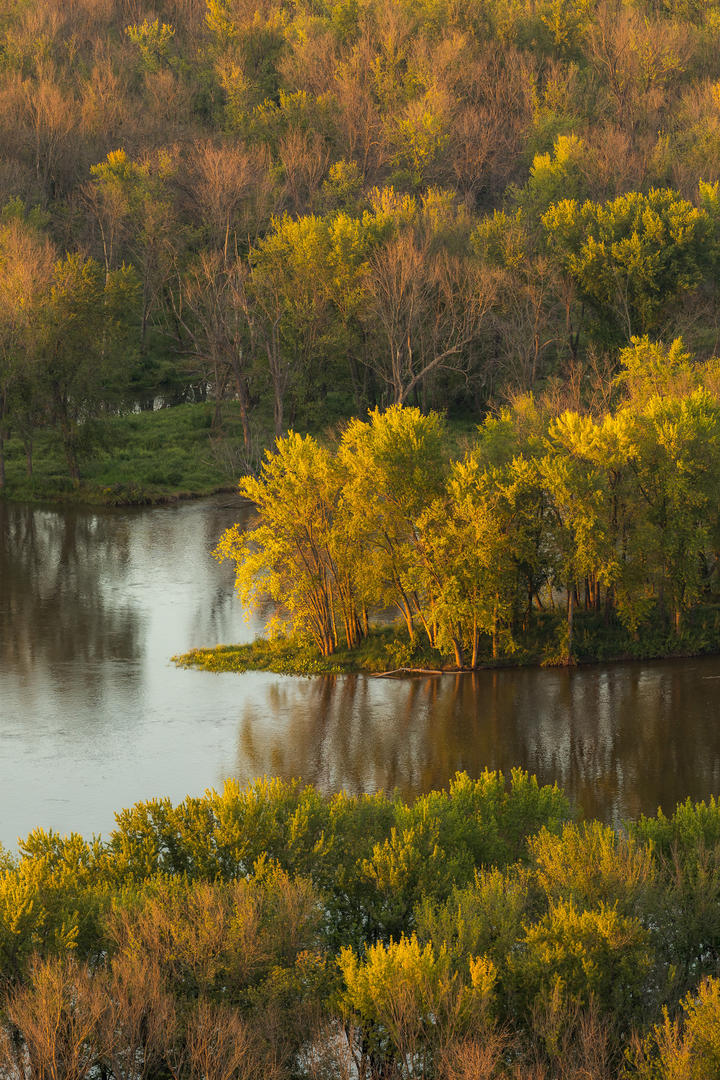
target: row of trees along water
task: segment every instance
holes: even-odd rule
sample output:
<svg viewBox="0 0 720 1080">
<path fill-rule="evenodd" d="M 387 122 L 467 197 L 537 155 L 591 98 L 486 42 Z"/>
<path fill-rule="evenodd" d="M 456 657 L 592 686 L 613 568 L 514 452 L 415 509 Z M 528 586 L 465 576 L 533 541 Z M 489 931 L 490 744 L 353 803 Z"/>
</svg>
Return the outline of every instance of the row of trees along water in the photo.
<svg viewBox="0 0 720 1080">
<path fill-rule="evenodd" d="M 165 403 L 212 395 L 220 429 L 224 397 L 237 399 L 244 429 L 236 470 L 254 461 L 267 430 L 313 425 L 390 402 L 482 410 L 489 398 L 616 368 L 617 352 L 634 333 L 670 341 L 680 335 L 701 359 L 717 352 L 715 308 L 718 254 L 720 10 L 715 0 L 670 5 L 651 0 L 412 2 L 162 0 L 152 12 L 135 0 L 42 0 L 32 4 L 6 3 L 0 23 L 0 413 L 0 440 L 11 431 L 23 440 L 30 470 L 34 431 L 43 426 L 59 433 L 74 482 L 94 416 L 162 396 Z"/>
<path fill-rule="evenodd" d="M 720 1061 L 720 806 L 690 803 L 617 831 L 597 822 L 574 823 L 563 794 L 516 770 L 510 779 L 488 771 L 475 780 L 460 773 L 449 786 L 408 803 L 382 794 L 326 797 L 309 787 L 266 780 L 240 791 L 235 784 L 176 806 L 158 799 L 123 810 L 106 842 L 34 830 L 21 844 L 17 859 L 0 852 L 0 1069 L 7 1080 L 87 1080 L 99 1076 L 124 1080 L 560 1080 L 713 1080 Z"/>
<path fill-rule="evenodd" d="M 400 405 L 348 423 L 334 447 L 291 433 L 268 452 L 259 476 L 242 479 L 239 490 L 256 504 L 260 521 L 247 532 L 236 525 L 223 535 L 215 555 L 236 561 L 238 588 L 246 604 L 258 606 L 270 598 L 278 607 L 270 628 L 287 627 L 300 638 L 310 636 L 324 657 L 341 646 L 355 648 L 369 631 L 369 610 L 396 609 L 402 613 L 410 643 L 422 636 L 430 647 L 452 655 L 458 666 L 478 664 L 482 642 L 492 641 L 492 658 L 513 652 L 541 614 L 561 603 L 567 613 L 557 659 L 572 658 L 574 615 L 580 607 L 621 623 L 635 637 L 667 617 L 680 636 L 687 612 L 716 593 L 720 534 L 720 407 L 717 364 L 694 365 L 678 339 L 667 349 L 644 337 L 623 351 L 617 405 L 597 416 L 566 410 L 555 416 L 546 405 L 524 396 L 483 423 L 462 457 L 450 458 L 441 417 Z"/>
</svg>

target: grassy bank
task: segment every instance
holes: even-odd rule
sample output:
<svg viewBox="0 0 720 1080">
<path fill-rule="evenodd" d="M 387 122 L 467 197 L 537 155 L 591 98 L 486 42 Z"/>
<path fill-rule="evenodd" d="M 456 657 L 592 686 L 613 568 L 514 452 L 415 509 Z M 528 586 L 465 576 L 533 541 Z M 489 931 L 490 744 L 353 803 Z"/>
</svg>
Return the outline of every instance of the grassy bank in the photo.
<svg viewBox="0 0 720 1080">
<path fill-rule="evenodd" d="M 326 658 L 309 642 L 282 637 L 272 639 L 258 638 L 252 643 L 199 648 L 172 658 L 178 666 L 217 672 L 269 671 L 281 674 L 304 675 L 365 673 L 372 674 L 397 670 L 450 672 L 458 670 L 448 654 L 428 647 L 418 636 L 411 643 L 404 627 L 397 625 L 374 626 L 359 648 L 353 649 L 341 648 Z M 614 621 L 608 623 L 589 612 L 577 614 L 572 662 L 581 664 L 628 659 L 653 659 L 693 656 L 720 652 L 720 604 L 704 604 L 688 612 L 683 632 L 678 635 L 659 620 L 654 627 L 635 637 Z M 537 615 L 530 631 L 505 644 L 500 656 L 493 660 L 490 640 L 483 642 L 478 667 L 537 666 L 555 666 L 564 662 L 563 644 L 565 625 L 561 615 L 544 612 Z"/>
<path fill-rule="evenodd" d="M 54 430 L 39 431 L 34 447 L 32 477 L 27 476 L 25 449 L 18 438 L 10 439 L 7 444 L 6 481 L 4 497 L 15 500 L 46 501 L 73 501 L 112 505 L 147 504 L 185 497 L 197 497 L 233 488 L 240 475 L 247 471 L 247 456 L 244 451 L 239 412 L 234 402 L 223 404 L 222 427 L 217 431 L 213 426 L 214 405 L 210 403 L 188 404 L 156 411 L 109 417 L 94 421 L 83 432 L 80 488 L 74 488 L 70 479 L 60 437 Z"/>
</svg>

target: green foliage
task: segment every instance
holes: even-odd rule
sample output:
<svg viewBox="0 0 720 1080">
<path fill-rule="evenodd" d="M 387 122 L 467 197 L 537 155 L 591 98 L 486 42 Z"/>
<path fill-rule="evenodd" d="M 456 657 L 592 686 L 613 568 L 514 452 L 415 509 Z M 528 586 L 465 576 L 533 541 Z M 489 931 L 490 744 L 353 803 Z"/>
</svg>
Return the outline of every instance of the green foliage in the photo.
<svg viewBox="0 0 720 1080">
<path fill-rule="evenodd" d="M 664 1010 L 662 1022 L 656 1025 L 640 1047 L 631 1057 L 637 1076 L 642 1080 L 711 1080 L 720 1075 L 720 983 L 715 977 L 702 981 L 696 992 L 689 994 L 682 1002 L 682 1016 L 672 1020 L 667 1009 Z"/>
<path fill-rule="evenodd" d="M 141 24 L 133 24 L 126 27 L 126 34 L 135 46 L 139 49 L 145 68 L 150 71 L 156 71 L 166 61 L 170 44 L 175 34 L 175 29 L 172 25 L 160 22 L 159 17 L 151 22 L 145 18 Z"/>
<path fill-rule="evenodd" d="M 496 973 L 492 962 L 482 957 L 471 958 L 463 975 L 452 969 L 445 947 L 436 953 L 430 943 L 422 947 L 414 935 L 386 945 L 379 943 L 369 948 L 361 961 L 348 949 L 340 951 L 339 962 L 345 985 L 341 1006 L 353 1019 L 369 1029 L 368 1050 L 386 1060 L 395 1057 L 405 1066 L 426 1059 L 421 1072 L 427 1072 L 433 1050 L 441 1049 L 454 1039 L 487 1028 Z"/>
<path fill-rule="evenodd" d="M 649 905 L 655 881 L 655 866 L 649 847 L 596 822 L 566 824 L 558 834 L 543 828 L 529 842 L 530 857 L 535 867 L 538 883 L 551 902 L 563 899 L 584 907 L 594 907 L 604 903 L 623 913 L 642 911 L 645 904 Z"/>
<path fill-rule="evenodd" d="M 708 261 L 714 259 L 712 239 L 713 222 L 705 210 L 697 208 L 669 189 L 653 189 L 646 195 L 633 192 L 603 204 L 564 199 L 549 209 L 542 218 L 551 250 L 555 252 L 585 299 L 594 305 L 602 318 L 611 318 L 626 339 L 633 334 L 656 331 L 671 308 L 684 295 L 699 287 L 704 278 Z"/>
<path fill-rule="evenodd" d="M 144 1062 L 152 1078 L 206 1051 L 218 1065 L 231 1046 L 262 1076 L 294 1076 L 322 1058 L 333 1077 L 352 1054 L 368 1076 L 440 1075 L 471 1061 L 480 1070 L 480 1043 L 502 1077 L 503 1048 L 511 1044 L 513 1069 L 543 1062 L 552 1069 L 572 1051 L 588 1077 L 602 1077 L 597 1061 L 604 1061 L 644 1080 L 695 1080 L 716 1075 L 718 1058 L 717 911 L 717 805 L 689 804 L 618 832 L 598 822 L 570 823 L 565 796 L 518 771 L 507 785 L 501 774 L 487 772 L 474 780 L 461 773 L 445 791 L 431 792 L 408 805 L 399 797 L 324 795 L 302 784 L 263 779 L 243 789 L 236 785 L 173 805 L 160 798 L 122 811 L 107 841 L 32 832 L 15 860 L 3 858 L 0 876 L 0 994 L 5 1019 L 0 1027 L 0 1063 L 16 1042 L 38 1056 L 61 1046 L 64 1062 L 80 1051 L 91 1061 Z"/>
<path fill-rule="evenodd" d="M 257 505 L 258 523 L 250 532 L 234 526 L 222 537 L 216 555 L 235 560 L 237 584 L 246 605 L 258 607 L 268 597 L 277 605 L 269 629 L 290 631 L 290 641 L 194 654 L 179 660 L 214 670 L 270 668 L 300 672 L 377 669 L 378 654 L 369 638 L 369 611 L 394 607 L 405 622 L 407 645 L 398 637 L 384 649 L 389 667 L 440 666 L 446 656 L 460 669 L 477 667 L 488 656 L 520 662 L 532 655 L 546 663 L 573 663 L 576 659 L 712 650 L 717 644 L 718 624 L 703 607 L 714 600 L 717 588 L 714 553 L 720 527 L 715 493 L 720 482 L 720 415 L 713 364 L 692 366 L 679 338 L 667 352 L 643 337 L 623 351 L 624 368 L 617 381 L 627 394 L 613 410 L 597 416 L 567 409 L 555 415 L 526 396 L 484 423 L 462 459 L 453 461 L 440 417 L 398 405 L 349 423 L 334 448 L 295 434 L 277 441 L 275 454 L 268 454 L 259 477 L 241 481 L 240 491 Z M 546 604 L 556 611 L 556 591 L 560 591 L 566 620 L 548 614 Z M 322 659 L 318 663 L 306 645 L 310 641 Z"/>
<path fill-rule="evenodd" d="M 0 876 L 1 1063 L 23 1045 L 38 1059 L 60 1052 L 63 1061 L 114 1062 L 113 1077 L 131 1060 L 154 1080 L 184 1061 L 244 1061 L 248 1076 L 307 1076 L 307 1063 L 323 1061 L 333 1077 L 353 1055 L 368 1076 L 440 1075 L 472 1065 L 471 1075 L 513 1076 L 501 1065 L 510 1046 L 512 1068 L 557 1067 L 572 1052 L 587 1077 L 620 1075 L 623 1053 L 629 1075 L 645 1080 L 699 1080 L 716 1075 L 718 1059 L 717 919 L 718 899 L 708 855 L 717 848 L 717 805 L 681 805 L 671 818 L 644 819 L 619 833 L 598 822 L 571 823 L 563 794 L 518 771 L 509 780 L 489 771 L 475 779 L 459 774 L 446 791 L 432 791 L 409 805 L 398 797 L 322 795 L 314 788 L 267 778 L 241 790 L 235 783 L 176 805 L 158 799 L 123 810 L 106 842 L 33 831 L 14 860 L 4 856 Z"/>
<path fill-rule="evenodd" d="M 526 926 L 520 948 L 510 956 L 508 964 L 516 995 L 528 1010 L 536 1002 L 550 1003 L 557 994 L 565 1009 L 595 1005 L 605 1014 L 613 1015 L 620 1024 L 627 1025 L 633 1015 L 642 1013 L 642 998 L 653 959 L 648 933 L 637 918 L 620 914 L 616 908 L 601 902 L 597 909 L 578 907 L 569 900 L 551 903 L 548 912 L 536 923 Z"/>
</svg>

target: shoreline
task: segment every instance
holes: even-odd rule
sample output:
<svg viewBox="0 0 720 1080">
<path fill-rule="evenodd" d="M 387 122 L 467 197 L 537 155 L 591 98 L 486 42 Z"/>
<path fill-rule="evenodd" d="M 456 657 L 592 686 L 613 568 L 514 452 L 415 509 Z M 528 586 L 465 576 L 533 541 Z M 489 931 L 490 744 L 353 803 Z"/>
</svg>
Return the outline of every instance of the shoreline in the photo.
<svg viewBox="0 0 720 1080">
<path fill-rule="evenodd" d="M 0 490 L 0 501 L 11 505 L 26 504 L 39 506 L 44 504 L 61 507 L 75 506 L 80 507 L 129 508 L 155 507 L 208 498 L 223 494 L 237 494 L 237 483 L 220 485 L 209 489 L 198 490 L 156 491 L 151 489 L 125 490 L 120 486 L 110 490 L 83 487 L 70 491 L 41 491 L 36 493 L 23 491 L 16 494 Z"/>
<path fill-rule="evenodd" d="M 433 678 L 448 675 L 472 675 L 479 672 L 526 668 L 561 668 L 570 669 L 597 665 L 666 660 L 685 660 L 720 654 L 720 642 L 692 648 L 687 640 L 679 640 L 677 649 L 644 647 L 641 641 L 635 651 L 622 650 L 593 655 L 587 653 L 574 657 L 568 662 L 545 656 L 538 652 L 483 660 L 474 667 L 458 667 L 439 655 L 436 662 L 425 654 L 421 661 L 392 665 L 381 663 L 386 656 L 378 647 L 360 654 L 358 650 L 339 650 L 327 657 L 322 657 L 305 646 L 283 639 L 257 638 L 252 643 L 195 648 L 169 658 L 178 668 L 207 671 L 216 674 L 261 671 L 298 677 L 349 675 L 364 675 L 370 678 Z M 403 647 L 402 638 L 384 632 L 371 633 L 368 638 L 377 646 Z"/>
</svg>

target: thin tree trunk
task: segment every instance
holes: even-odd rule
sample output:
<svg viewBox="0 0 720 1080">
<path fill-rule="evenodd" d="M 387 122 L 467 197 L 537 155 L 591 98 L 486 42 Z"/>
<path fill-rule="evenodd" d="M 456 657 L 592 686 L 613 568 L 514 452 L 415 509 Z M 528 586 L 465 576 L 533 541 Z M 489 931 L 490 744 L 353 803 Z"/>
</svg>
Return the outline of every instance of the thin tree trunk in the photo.
<svg viewBox="0 0 720 1080">
<path fill-rule="evenodd" d="M 498 611 L 499 603 L 497 594 L 496 594 L 493 612 L 492 633 L 492 657 L 494 661 L 498 658 Z"/>
<path fill-rule="evenodd" d="M 472 646 L 471 667 L 474 671 L 478 666 L 479 643 L 479 635 L 477 627 L 477 619 L 474 617 L 473 626 Z"/>
</svg>

